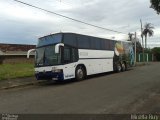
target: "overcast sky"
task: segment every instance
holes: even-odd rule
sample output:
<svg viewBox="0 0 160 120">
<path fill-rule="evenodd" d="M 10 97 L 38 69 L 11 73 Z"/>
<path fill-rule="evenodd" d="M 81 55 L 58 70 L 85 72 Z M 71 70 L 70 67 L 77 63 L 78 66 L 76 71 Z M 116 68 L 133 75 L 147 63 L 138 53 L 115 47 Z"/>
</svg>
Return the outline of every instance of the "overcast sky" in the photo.
<svg viewBox="0 0 160 120">
<path fill-rule="evenodd" d="M 160 15 L 157 15 L 155 11 L 150 8 L 150 0 L 20 0 L 26 2 L 51 11 L 83 21 L 92 24 L 106 28 L 111 29 L 122 32 L 127 34 L 120 34 L 103 30 L 79 23 L 60 17 L 59 16 L 42 11 L 17 3 L 12 0 L 0 0 L 0 43 L 31 44 L 36 44 L 38 38 L 52 33 L 63 32 L 74 32 L 78 33 L 106 38 L 125 39 L 129 36 L 126 35 L 130 32 L 136 32 L 140 35 L 140 19 L 142 19 L 144 25 L 146 23 L 151 23 L 155 26 L 154 33 L 154 37 L 148 39 L 148 43 L 150 47 L 153 46 L 160 46 Z"/>
</svg>

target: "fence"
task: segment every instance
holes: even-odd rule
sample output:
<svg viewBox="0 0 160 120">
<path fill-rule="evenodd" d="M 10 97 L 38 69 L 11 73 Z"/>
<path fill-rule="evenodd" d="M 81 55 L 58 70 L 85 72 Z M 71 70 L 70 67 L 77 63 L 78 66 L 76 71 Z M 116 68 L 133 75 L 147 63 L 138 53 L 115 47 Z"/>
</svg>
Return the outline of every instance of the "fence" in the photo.
<svg viewBox="0 0 160 120">
<path fill-rule="evenodd" d="M 22 63 L 34 63 L 34 56 L 33 55 L 29 57 L 31 58 L 29 59 L 27 59 L 26 55 L 7 55 L 9 56 L 5 55 L 0 55 L 0 64 L 6 64 L 10 63 L 8 64 Z"/>
<path fill-rule="evenodd" d="M 150 62 L 155 61 L 155 58 L 153 54 L 149 53 L 144 53 L 144 61 L 143 60 L 143 53 L 139 53 L 137 54 L 136 55 L 136 61 L 138 62 Z"/>
</svg>

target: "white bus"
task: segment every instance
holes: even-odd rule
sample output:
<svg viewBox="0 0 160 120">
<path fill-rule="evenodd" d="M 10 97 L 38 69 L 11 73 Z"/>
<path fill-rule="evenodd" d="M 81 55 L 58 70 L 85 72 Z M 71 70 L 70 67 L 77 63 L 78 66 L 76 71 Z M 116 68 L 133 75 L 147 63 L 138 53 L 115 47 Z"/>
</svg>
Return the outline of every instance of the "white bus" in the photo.
<svg viewBox="0 0 160 120">
<path fill-rule="evenodd" d="M 89 36 L 73 33 L 55 33 L 57 34 L 53 34 L 39 38 L 36 48 L 28 51 L 28 58 L 30 53 L 30 52 L 35 51 L 35 75 L 37 80 L 65 80 L 73 78 L 75 78 L 78 80 L 82 80 L 86 78 L 86 76 L 101 73 L 113 71 L 117 71 L 118 72 L 127 70 L 127 68 L 133 66 L 134 56 L 132 44 L 133 43 L 126 41 L 127 42 L 122 41 L 118 41 L 107 39 L 100 38 Z"/>
</svg>

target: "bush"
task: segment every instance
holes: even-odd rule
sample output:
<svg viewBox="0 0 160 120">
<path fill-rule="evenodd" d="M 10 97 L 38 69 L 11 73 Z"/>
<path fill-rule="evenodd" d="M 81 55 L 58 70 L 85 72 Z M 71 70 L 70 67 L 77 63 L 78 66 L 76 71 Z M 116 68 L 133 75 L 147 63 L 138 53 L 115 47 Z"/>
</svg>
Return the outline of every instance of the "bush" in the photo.
<svg viewBox="0 0 160 120">
<path fill-rule="evenodd" d="M 152 51 L 156 59 L 156 61 L 160 61 L 160 47 L 156 47 L 152 49 Z"/>
</svg>

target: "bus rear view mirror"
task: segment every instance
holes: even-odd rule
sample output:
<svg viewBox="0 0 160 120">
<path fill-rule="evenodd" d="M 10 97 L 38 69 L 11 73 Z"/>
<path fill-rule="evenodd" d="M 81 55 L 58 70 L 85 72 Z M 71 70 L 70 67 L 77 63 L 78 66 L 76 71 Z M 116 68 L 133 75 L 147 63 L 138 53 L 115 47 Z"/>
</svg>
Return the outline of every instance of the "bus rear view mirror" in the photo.
<svg viewBox="0 0 160 120">
<path fill-rule="evenodd" d="M 30 49 L 27 53 L 27 58 L 29 58 L 31 52 L 35 52 L 35 49 Z"/>
<path fill-rule="evenodd" d="M 64 44 L 62 43 L 58 43 L 60 44 L 56 44 L 55 47 L 55 53 L 58 54 L 60 53 L 60 47 L 64 47 Z"/>
</svg>

